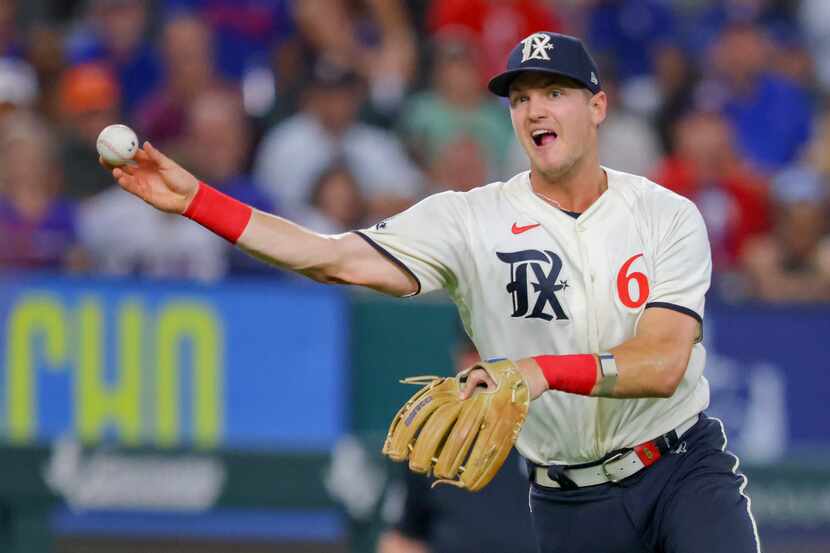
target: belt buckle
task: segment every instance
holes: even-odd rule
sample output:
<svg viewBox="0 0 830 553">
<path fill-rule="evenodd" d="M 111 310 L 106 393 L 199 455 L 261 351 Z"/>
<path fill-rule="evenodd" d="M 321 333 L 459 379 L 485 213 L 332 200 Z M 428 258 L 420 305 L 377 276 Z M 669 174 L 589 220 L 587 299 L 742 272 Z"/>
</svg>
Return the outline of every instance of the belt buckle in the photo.
<svg viewBox="0 0 830 553">
<path fill-rule="evenodd" d="M 616 461 L 620 459 L 629 452 L 620 452 L 607 459 L 601 463 L 601 467 L 602 471 L 607 479 L 612 483 L 617 483 L 623 479 L 617 479 L 608 471 L 607 465 L 612 462 Z"/>
</svg>

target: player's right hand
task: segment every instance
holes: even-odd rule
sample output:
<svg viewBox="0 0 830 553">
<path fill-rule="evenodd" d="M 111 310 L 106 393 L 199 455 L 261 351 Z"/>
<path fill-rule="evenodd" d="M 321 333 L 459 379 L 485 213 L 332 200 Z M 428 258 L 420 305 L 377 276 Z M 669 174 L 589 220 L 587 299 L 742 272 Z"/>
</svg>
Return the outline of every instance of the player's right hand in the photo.
<svg viewBox="0 0 830 553">
<path fill-rule="evenodd" d="M 516 363 L 516 368 L 524 377 L 527 383 L 531 400 L 533 400 L 549 389 L 546 378 L 537 363 L 531 358 L 520 359 Z M 483 368 L 478 368 L 474 365 L 468 375 L 460 396 L 462 400 L 469 398 L 478 386 L 485 387 L 488 391 L 492 391 L 496 388 L 496 384 Z"/>
<path fill-rule="evenodd" d="M 134 157 L 135 163 L 122 165 L 114 168 L 99 160 L 104 167 L 111 171 L 114 178 L 123 189 L 137 196 L 157 209 L 167 212 L 180 214 L 185 211 L 198 190 L 198 179 L 155 148 L 149 142 L 145 142 L 142 148 L 139 148 Z"/>
</svg>

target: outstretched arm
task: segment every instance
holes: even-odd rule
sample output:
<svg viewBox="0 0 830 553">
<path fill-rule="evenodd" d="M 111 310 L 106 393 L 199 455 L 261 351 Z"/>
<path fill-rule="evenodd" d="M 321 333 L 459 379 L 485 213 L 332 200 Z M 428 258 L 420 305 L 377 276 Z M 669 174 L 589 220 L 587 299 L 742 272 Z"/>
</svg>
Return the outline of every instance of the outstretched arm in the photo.
<svg viewBox="0 0 830 553">
<path fill-rule="evenodd" d="M 647 308 L 639 323 L 636 335 L 629 340 L 610 350 L 616 361 L 617 374 L 603 374 L 597 354 L 577 355 L 543 355 L 516 360 L 517 367 L 527 377 L 532 400 L 551 388 L 583 395 L 623 398 L 654 397 L 671 397 L 682 380 L 700 330 L 698 321 L 686 314 L 660 307 Z M 478 384 L 494 386 L 484 370 L 477 370 L 470 373 L 463 397 L 469 396 Z"/>
<path fill-rule="evenodd" d="M 389 294 L 401 296 L 414 292 L 418 287 L 413 278 L 383 256 L 358 236 L 351 233 L 339 235 L 321 235 L 283 218 L 256 210 L 215 193 L 190 173 L 147 142 L 136 154 L 135 163 L 111 169 L 113 176 L 121 187 L 159 210 L 177 214 L 186 214 L 204 226 L 226 238 L 250 254 L 267 262 L 301 274 L 320 282 L 362 285 Z M 194 198 L 200 204 L 194 213 Z"/>
<path fill-rule="evenodd" d="M 236 244 L 250 254 L 267 262 L 304 275 L 319 282 L 359 285 L 397 296 L 404 296 L 417 291 L 417 283 L 407 274 L 354 233 L 334 235 L 322 235 L 311 231 L 284 218 L 254 210 L 251 219 Z"/>
</svg>

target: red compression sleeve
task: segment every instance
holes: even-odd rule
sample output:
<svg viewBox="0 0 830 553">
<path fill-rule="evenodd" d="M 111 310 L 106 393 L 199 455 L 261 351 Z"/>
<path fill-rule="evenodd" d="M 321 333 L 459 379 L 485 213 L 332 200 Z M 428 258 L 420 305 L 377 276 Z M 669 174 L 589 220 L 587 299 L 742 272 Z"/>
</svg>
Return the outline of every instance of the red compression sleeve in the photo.
<svg viewBox="0 0 830 553">
<path fill-rule="evenodd" d="M 597 360 L 593 354 L 580 354 L 578 355 L 544 355 L 533 357 L 541 369 L 548 383 L 548 388 L 576 394 L 590 395 L 597 380 Z"/>
<path fill-rule="evenodd" d="M 199 182 L 199 189 L 183 215 L 195 221 L 218 235 L 235 244 L 247 225 L 252 214 L 251 207 L 211 187 L 203 182 Z"/>
</svg>

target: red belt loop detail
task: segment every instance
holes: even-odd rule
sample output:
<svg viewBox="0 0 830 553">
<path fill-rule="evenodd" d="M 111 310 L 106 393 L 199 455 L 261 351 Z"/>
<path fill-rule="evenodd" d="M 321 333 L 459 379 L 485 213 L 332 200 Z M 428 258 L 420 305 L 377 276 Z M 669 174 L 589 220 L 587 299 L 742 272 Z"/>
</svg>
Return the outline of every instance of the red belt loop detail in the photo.
<svg viewBox="0 0 830 553">
<path fill-rule="evenodd" d="M 648 467 L 661 458 L 661 454 L 655 442 L 654 441 L 650 441 L 634 447 L 634 450 L 644 466 Z"/>
</svg>

